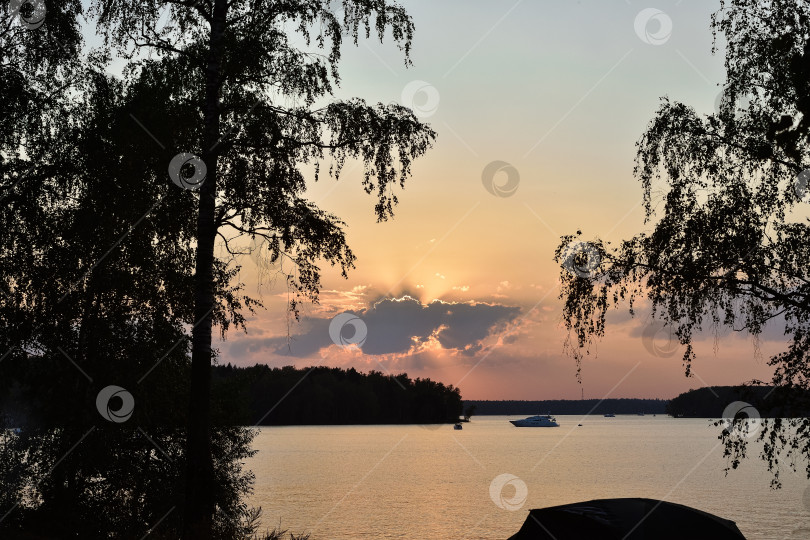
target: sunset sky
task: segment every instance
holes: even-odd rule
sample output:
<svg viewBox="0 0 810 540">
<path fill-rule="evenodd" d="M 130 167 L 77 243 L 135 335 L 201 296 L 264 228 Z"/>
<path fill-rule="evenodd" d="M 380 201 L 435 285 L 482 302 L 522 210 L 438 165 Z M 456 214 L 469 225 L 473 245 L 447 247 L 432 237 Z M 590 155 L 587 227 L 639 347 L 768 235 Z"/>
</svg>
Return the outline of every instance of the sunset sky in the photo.
<svg viewBox="0 0 810 540">
<path fill-rule="evenodd" d="M 359 166 L 350 164 L 338 183 L 326 178 L 310 189 L 310 200 L 346 220 L 348 240 L 358 259 L 347 281 L 326 269 L 320 305 L 304 307 L 301 323 L 287 323 L 284 281 L 259 280 L 256 260 L 245 256 L 241 276 L 250 294 L 260 295 L 268 308 L 250 319 L 248 333 L 232 332 L 218 345 L 221 363 L 311 366 L 328 365 L 428 377 L 460 387 L 466 399 L 573 399 L 611 397 L 672 397 L 683 391 L 705 385 L 735 384 L 754 378 L 770 380 L 767 356 L 785 345 L 778 328 L 768 331 L 756 348 L 750 338 L 721 329 L 717 340 L 708 332 L 698 345 L 693 379 L 685 378 L 679 350 L 668 356 L 651 354 L 641 338 L 649 321 L 643 308 L 634 319 L 616 310 L 596 355 L 584 360 L 580 387 L 573 359 L 564 353 L 558 282 L 560 270 L 552 258 L 560 236 L 582 230 L 584 239 L 598 238 L 615 242 L 644 230 L 641 185 L 632 177 L 636 143 L 664 95 L 711 113 L 724 79 L 722 47 L 713 57 L 710 16 L 720 2 L 700 0 L 663 2 L 613 1 L 410 1 L 404 2 L 416 25 L 411 69 L 404 68 L 400 51 L 389 41 L 366 40 L 345 49 L 338 98 L 361 97 L 371 103 L 401 103 L 413 107 L 439 134 L 434 148 L 415 164 L 393 221 L 377 224 L 373 211 L 374 199 L 362 192 Z M 364 321 L 368 335 L 362 347 L 339 348 L 329 337 L 329 320 L 348 309 Z M 511 165 L 517 188 L 510 196 L 498 197 L 485 189 L 481 173 L 494 160 Z M 665 331 L 654 345 L 670 353 Z M 507 182 L 506 171 L 495 176 L 496 188 Z"/>
</svg>

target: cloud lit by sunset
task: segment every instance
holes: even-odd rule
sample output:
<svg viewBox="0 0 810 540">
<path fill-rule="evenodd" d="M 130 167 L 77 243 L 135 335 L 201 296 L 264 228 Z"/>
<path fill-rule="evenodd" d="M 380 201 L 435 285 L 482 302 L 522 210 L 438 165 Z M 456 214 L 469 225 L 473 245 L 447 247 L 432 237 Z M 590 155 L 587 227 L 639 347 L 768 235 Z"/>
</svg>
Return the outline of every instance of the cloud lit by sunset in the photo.
<svg viewBox="0 0 810 540">
<path fill-rule="evenodd" d="M 581 386 L 576 379 L 576 364 L 564 349 L 566 333 L 561 324 L 560 267 L 551 259 L 562 235 L 582 230 L 582 237 L 616 243 L 650 227 L 643 222 L 642 188 L 633 176 L 635 144 L 665 94 L 686 101 L 706 113 L 713 111 L 724 75 L 721 55 L 711 56 L 711 35 L 704 30 L 714 6 L 697 3 L 678 6 L 676 27 L 665 47 L 649 47 L 632 30 L 638 6 L 592 4 L 586 15 L 577 3 L 522 5 L 521 16 L 492 27 L 503 9 L 495 4 L 471 10 L 469 28 L 446 23 L 454 17 L 454 7 L 415 2 L 408 6 L 418 28 L 413 69 L 403 69 L 394 48 L 369 41 L 344 56 L 345 82 L 337 95 L 363 95 L 369 102 L 404 103 L 439 133 L 435 148 L 413 166 L 413 176 L 400 191 L 394 219 L 377 224 L 372 211 L 373 201 L 360 187 L 362 167 L 348 162 L 338 182 L 324 177 L 307 192 L 313 202 L 347 221 L 347 239 L 358 258 L 346 281 L 327 267 L 319 304 L 304 306 L 300 323 L 285 314 L 286 292 L 283 279 L 272 281 L 273 267 L 259 280 L 255 260 L 243 258 L 241 277 L 249 294 L 260 295 L 268 308 L 257 312 L 246 333 L 233 332 L 219 345 L 221 362 L 239 364 L 339 365 L 433 378 L 460 386 L 465 399 L 542 399 L 592 397 L 668 397 L 705 384 L 736 384 L 753 378 L 770 380 L 770 369 L 762 359 L 783 346 L 780 335 L 764 335 L 757 346 L 746 336 L 726 338 L 716 351 L 711 328 L 701 334 L 693 377 L 685 378 L 679 352 L 665 358 L 652 354 L 641 338 L 650 316 L 642 307 L 634 319 L 617 311 L 607 334 L 583 364 Z M 338 312 L 353 312 L 368 324 L 368 338 L 363 347 L 345 351 L 329 343 L 328 323 Z M 469 43 L 468 35 L 487 35 L 484 45 Z"/>
</svg>

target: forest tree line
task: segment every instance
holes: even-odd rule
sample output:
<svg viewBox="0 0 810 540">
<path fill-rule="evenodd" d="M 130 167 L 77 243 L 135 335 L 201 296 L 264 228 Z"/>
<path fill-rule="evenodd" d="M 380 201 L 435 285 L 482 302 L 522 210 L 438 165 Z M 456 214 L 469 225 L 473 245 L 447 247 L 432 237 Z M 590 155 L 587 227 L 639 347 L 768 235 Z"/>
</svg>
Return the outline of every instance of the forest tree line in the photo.
<svg viewBox="0 0 810 540">
<path fill-rule="evenodd" d="M 498 400 L 494 401 L 464 400 L 465 409 L 474 406 L 475 415 L 515 415 L 560 414 L 584 415 L 589 414 L 598 415 L 610 413 L 617 414 L 664 414 L 666 410 L 667 400 L 657 399 L 646 399 L 624 398 L 623 399 L 553 400 L 530 401 L 516 400 Z"/>
<path fill-rule="evenodd" d="M 220 426 L 350 424 L 420 424 L 457 422 L 463 410 L 460 389 L 424 378 L 411 379 L 407 374 L 389 375 L 376 371 L 363 373 L 352 368 L 346 369 L 325 367 L 297 368 L 290 366 L 275 368 L 260 364 L 250 367 L 238 367 L 229 364 L 214 366 L 212 385 L 212 415 L 214 424 Z M 59 393 L 72 391 L 51 377 L 51 385 L 43 382 L 43 371 L 60 372 L 72 368 L 63 362 L 45 360 L 21 362 L 12 360 L 2 366 L 0 384 L 0 409 L 7 425 L 20 428 L 57 427 L 75 419 L 75 412 L 61 405 L 64 401 Z M 165 412 L 151 420 L 162 427 L 177 427 L 183 424 L 184 409 L 168 405 L 176 401 L 174 396 L 166 400 Z M 142 406 L 140 397 L 137 392 L 133 395 L 138 406 Z M 178 384 L 177 390 L 186 396 L 184 389 Z M 184 374 L 177 379 L 185 380 Z"/>
<path fill-rule="evenodd" d="M 713 386 L 690 390 L 669 401 L 667 405 L 667 413 L 675 417 L 710 418 L 721 418 L 729 404 L 736 402 L 745 402 L 756 409 L 756 414 L 763 418 L 793 418 L 810 416 L 810 392 L 802 389 L 778 387 L 767 385 L 758 386 Z"/>
<path fill-rule="evenodd" d="M 241 425 L 318 425 L 353 424 L 417 424 L 457 422 L 462 412 L 462 401 L 459 389 L 425 378 L 412 379 L 406 374 L 391 375 L 375 371 L 363 373 L 351 368 L 347 369 L 328 367 L 296 368 L 292 366 L 274 368 L 261 364 L 243 368 L 229 364 L 213 368 L 213 389 L 214 409 L 231 422 Z"/>
</svg>

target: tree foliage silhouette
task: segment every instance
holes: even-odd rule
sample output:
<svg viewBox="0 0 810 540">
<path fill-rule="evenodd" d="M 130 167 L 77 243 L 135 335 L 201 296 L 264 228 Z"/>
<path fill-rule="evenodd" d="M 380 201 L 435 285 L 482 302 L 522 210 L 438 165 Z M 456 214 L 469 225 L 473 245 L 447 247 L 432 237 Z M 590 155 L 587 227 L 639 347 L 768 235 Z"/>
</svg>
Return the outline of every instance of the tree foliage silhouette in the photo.
<svg viewBox="0 0 810 540">
<path fill-rule="evenodd" d="M 692 342 L 698 330 L 726 325 L 758 337 L 768 323 L 783 325 L 790 342 L 787 350 L 770 358 L 776 390 L 769 398 L 790 405 L 788 397 L 804 396 L 810 377 L 810 285 L 806 182 L 802 172 L 810 166 L 810 5 L 786 0 L 753 1 L 725 0 L 712 18 L 713 33 L 726 39 L 726 79 L 718 112 L 700 115 L 692 107 L 665 98 L 637 145 L 636 176 L 642 183 L 647 221 L 654 224 L 652 231 L 638 235 L 615 246 L 598 239 L 591 242 L 599 264 L 593 280 L 562 270 L 564 317 L 577 366 L 595 339 L 604 336 L 607 309 L 627 303 L 631 313 L 640 297 L 648 299 L 655 316 L 671 327 L 685 351 L 683 359 L 687 376 L 696 357 Z M 806 472 L 810 477 L 810 441 L 802 435 L 810 426 L 808 418 L 780 419 L 766 420 L 757 438 L 765 443 L 761 455 L 773 473 L 773 485 L 779 485 L 779 463 L 795 464 L 804 459 Z M 745 457 L 749 438 L 738 436 L 737 430 L 724 430 L 725 452 L 733 468 Z M 567 247 L 580 233 L 563 237 L 554 257 L 565 266 L 586 264 L 585 260 L 569 261 Z M 796 410 L 806 410 L 806 403 L 792 403 Z"/>
<path fill-rule="evenodd" d="M 389 27 L 407 54 L 412 27 L 403 9 L 379 1 L 348 4 L 345 18 L 339 22 L 322 3 L 273 2 L 269 11 L 224 4 L 167 3 L 173 17 L 160 36 L 147 38 L 158 4 L 103 3 L 95 6 L 110 43 L 158 48 L 157 58 L 131 57 L 124 82 L 103 75 L 111 54 L 100 51 L 80 57 L 79 3 L 47 3 L 48 18 L 40 33 L 25 33 L 4 10 L 3 58 L 2 247 L 2 402 L 26 403 L 26 407 L 4 408 L 8 426 L 25 428 L 19 436 L 5 431 L 0 442 L 3 528 L 23 519 L 46 536 L 54 527 L 86 537 L 132 534 L 136 537 L 159 520 L 168 537 L 180 530 L 184 506 L 188 537 L 237 537 L 248 531 L 244 518 L 255 517 L 242 501 L 251 481 L 239 464 L 249 453 L 250 431 L 211 425 L 207 412 L 211 322 L 225 330 L 245 323 L 242 311 L 258 304 L 242 294 L 232 260 L 213 258 L 214 235 L 219 234 L 230 252 L 232 245 L 222 229 L 266 237 L 271 257 L 292 259 L 293 311 L 301 298 L 317 298 L 320 257 L 347 270 L 353 261 L 338 221 L 302 198 L 305 175 L 300 169 L 333 155 L 335 177 L 348 157 L 366 162 L 365 189 L 376 192 L 378 218 L 389 218 L 397 199 L 392 189 L 409 175 L 410 161 L 425 152 L 435 135 L 402 106 L 367 106 L 361 99 L 315 106 L 336 84 L 341 31 L 355 37 L 372 22 L 380 38 Z M 109 425 L 95 412 L 94 399 L 103 380 L 136 390 L 137 404 L 129 429 Z M 209 170 L 198 211 L 196 196 L 167 182 L 166 167 L 176 152 L 199 149 Z M 296 28 L 322 46 L 330 38 L 334 45 L 328 57 L 296 50 L 286 35 Z M 187 330 L 195 322 L 196 370 L 189 378 Z M 185 504 L 171 515 L 182 495 L 184 466 L 191 472 Z M 296 107 L 277 107 L 269 96 L 299 99 Z M 194 388 L 190 419 L 177 404 L 188 398 L 188 387 Z M 180 444 L 178 426 L 189 423 L 189 444 Z M 216 39 L 195 30 L 215 21 Z M 310 37 L 307 28 L 317 22 L 327 25 Z M 255 59 L 244 52 L 267 53 Z"/>
<path fill-rule="evenodd" d="M 195 214 L 188 195 L 155 172 L 167 159 L 155 142 L 135 125 L 130 115 L 144 116 L 156 99 L 164 100 L 143 85 L 127 85 L 104 74 L 105 62 L 99 58 L 73 62 L 68 80 L 56 79 L 70 89 L 49 103 L 42 115 L 29 118 L 38 136 L 18 138 L 14 153 L 7 153 L 2 179 L 6 196 L 0 208 L 2 291 L 0 295 L 0 340 L 4 353 L 0 368 L 0 463 L 0 529 L 4 537 L 25 534 L 42 537 L 139 538 L 161 521 L 161 535 L 176 537 L 181 531 L 184 481 L 186 409 L 189 373 L 187 327 L 193 322 L 191 289 L 194 254 L 192 235 Z M 243 502 L 253 478 L 239 463 L 250 453 L 251 430 L 217 424 L 212 445 L 216 508 L 212 526 L 217 537 L 240 537 L 251 531 L 253 513 Z M 99 390 L 112 383 L 133 392 L 136 406 L 131 418 L 121 425 L 104 420 L 95 407 Z M 216 267 L 217 284 L 218 312 L 224 318 L 241 308 L 228 269 Z M 196 118 L 169 111 L 153 126 L 159 135 L 183 125 L 196 125 Z M 19 435 L 5 430 L 22 427 Z"/>
<path fill-rule="evenodd" d="M 170 103 L 201 114 L 195 130 L 175 136 L 172 147 L 199 155 L 208 173 L 199 191 L 195 239 L 194 326 L 192 332 L 185 537 L 208 538 L 211 530 L 213 474 L 210 445 L 211 336 L 216 315 L 214 270 L 221 261 L 215 255 L 215 242 L 221 238 L 229 254 L 238 255 L 232 234 L 265 238 L 272 261 L 288 260 L 293 266 L 285 281 L 293 292 L 290 308 L 296 314 L 299 301 L 317 298 L 320 282 L 319 259 L 340 267 L 344 275 L 353 264 L 354 256 L 346 244 L 341 222 L 303 198 L 306 166 L 314 166 L 317 181 L 323 160 L 333 157 L 329 172 L 337 178 L 346 159 L 360 159 L 364 165 L 363 189 L 376 195 L 375 213 L 380 221 L 392 216 L 397 199 L 393 190 L 409 176 L 411 161 L 427 151 L 436 133 L 420 123 L 409 109 L 396 105 L 368 105 L 362 100 L 328 101 L 340 80 L 338 68 L 344 36 L 357 43 L 360 34 L 370 37 L 372 30 L 381 41 L 388 31 L 408 60 L 414 25 L 402 7 L 385 0 L 344 0 L 341 20 L 324 0 L 282 0 L 262 1 L 204 0 L 199 2 L 114 0 L 93 3 L 106 41 L 132 60 L 130 74 L 149 84 L 171 89 Z M 140 50 L 149 50 L 156 58 L 143 60 Z"/>
</svg>

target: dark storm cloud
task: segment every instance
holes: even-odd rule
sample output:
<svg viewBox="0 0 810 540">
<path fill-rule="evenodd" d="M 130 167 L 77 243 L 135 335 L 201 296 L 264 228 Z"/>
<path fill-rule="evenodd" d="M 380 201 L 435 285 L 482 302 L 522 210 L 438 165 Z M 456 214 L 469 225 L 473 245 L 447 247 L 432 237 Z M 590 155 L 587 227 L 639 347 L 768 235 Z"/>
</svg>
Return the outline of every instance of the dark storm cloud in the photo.
<svg viewBox="0 0 810 540">
<path fill-rule="evenodd" d="M 481 303 L 453 303 L 436 300 L 426 304 L 407 296 L 400 299 L 381 299 L 366 309 L 353 313 L 363 320 L 367 329 L 367 337 L 362 349 L 365 354 L 376 355 L 407 353 L 415 344 L 427 342 L 433 335 L 444 349 L 452 349 L 468 355 L 474 354 L 482 349 L 481 341 L 490 335 L 502 332 L 520 313 L 520 307 Z M 240 358 L 267 348 L 277 355 L 300 357 L 308 357 L 333 344 L 329 334 L 330 318 L 307 318 L 302 322 L 303 332 L 292 337 L 290 341 L 283 337 L 251 339 L 242 339 L 232 344 L 228 351 L 232 357 Z"/>
<path fill-rule="evenodd" d="M 410 296 L 402 299 L 382 299 L 363 312 L 358 314 L 366 323 L 368 330 L 368 336 L 363 348 L 364 353 L 376 355 L 408 352 L 415 341 L 424 343 L 434 334 L 443 348 L 469 352 L 475 352 L 481 349 L 480 341 L 490 335 L 504 330 L 508 322 L 513 320 L 520 314 L 520 308 L 495 304 L 473 303 L 448 303 L 437 300 L 425 305 Z"/>
</svg>

